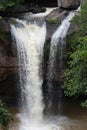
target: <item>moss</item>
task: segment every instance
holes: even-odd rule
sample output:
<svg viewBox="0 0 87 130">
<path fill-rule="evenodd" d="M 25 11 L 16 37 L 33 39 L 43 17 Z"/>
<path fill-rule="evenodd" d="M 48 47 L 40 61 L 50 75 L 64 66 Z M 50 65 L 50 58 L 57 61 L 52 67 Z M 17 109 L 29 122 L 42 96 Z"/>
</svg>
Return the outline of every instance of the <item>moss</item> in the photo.
<svg viewBox="0 0 87 130">
<path fill-rule="evenodd" d="M 50 42 L 47 42 L 44 47 L 44 61 L 47 62 L 49 58 L 50 45 Z"/>
<path fill-rule="evenodd" d="M 56 24 L 60 24 L 60 22 L 56 19 L 51 18 L 46 20 L 48 22 L 46 23 Z"/>
</svg>

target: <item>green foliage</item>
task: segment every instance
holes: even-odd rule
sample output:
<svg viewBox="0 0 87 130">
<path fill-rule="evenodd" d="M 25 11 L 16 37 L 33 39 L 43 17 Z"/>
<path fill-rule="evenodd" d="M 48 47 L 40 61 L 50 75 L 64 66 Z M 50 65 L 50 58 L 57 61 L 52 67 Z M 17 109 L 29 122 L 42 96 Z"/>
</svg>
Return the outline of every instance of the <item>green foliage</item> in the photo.
<svg viewBox="0 0 87 130">
<path fill-rule="evenodd" d="M 0 0 L 0 10 L 3 10 L 7 7 L 13 6 L 18 4 L 24 0 Z"/>
<path fill-rule="evenodd" d="M 8 128 L 9 123 L 12 119 L 12 117 L 10 113 L 9 113 L 5 104 L 6 103 L 3 103 L 0 99 L 0 125 L 2 126 L 3 130 L 7 130 Z"/>
<path fill-rule="evenodd" d="M 60 22 L 56 19 L 51 18 L 46 20 L 48 21 L 46 22 L 53 24 L 58 24 Z"/>
<path fill-rule="evenodd" d="M 69 52 L 69 59 L 68 63 L 69 67 L 65 72 L 64 74 L 65 80 L 64 85 L 65 93 L 67 96 L 80 95 L 80 94 L 83 95 L 87 95 L 87 0 L 82 7 L 82 9 L 80 13 L 80 15 L 76 16 L 73 20 L 74 23 L 77 24 L 78 28 L 79 28 L 79 32 L 73 35 L 69 38 L 69 40 L 71 47 L 72 52 Z M 83 104 L 82 102 L 82 106 L 86 106 L 87 102 L 86 100 Z"/>
<path fill-rule="evenodd" d="M 81 103 L 81 106 L 87 108 L 87 99 L 86 101 Z"/>
</svg>

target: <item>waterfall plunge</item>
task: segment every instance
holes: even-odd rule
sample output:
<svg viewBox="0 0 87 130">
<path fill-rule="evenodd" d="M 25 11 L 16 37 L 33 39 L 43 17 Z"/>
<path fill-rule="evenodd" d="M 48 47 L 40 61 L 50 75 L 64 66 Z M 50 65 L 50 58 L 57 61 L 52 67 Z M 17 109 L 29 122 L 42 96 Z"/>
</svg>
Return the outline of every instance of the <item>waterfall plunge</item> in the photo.
<svg viewBox="0 0 87 130">
<path fill-rule="evenodd" d="M 65 43 L 65 38 L 67 34 L 67 32 L 70 26 L 70 20 L 75 16 L 75 12 L 70 12 L 68 16 L 63 20 L 61 24 L 58 28 L 54 33 L 52 36 L 51 41 L 50 49 L 49 58 L 49 62 L 48 69 L 47 78 L 48 84 L 47 82 L 48 87 L 48 91 L 49 95 L 48 93 L 49 97 L 48 96 L 49 100 L 48 98 L 49 102 L 49 106 L 48 106 L 49 108 L 52 103 L 53 98 L 52 97 L 53 93 L 52 95 L 53 87 L 52 82 L 54 78 L 56 72 L 55 71 L 55 67 L 56 55 L 59 43 L 61 47 L 60 50 L 60 59 L 61 57 L 60 66 L 61 66 L 60 69 L 62 69 L 62 61 L 63 51 L 63 47 Z M 61 93 L 59 97 L 60 99 L 61 97 Z M 60 100 L 59 102 L 59 108 L 60 106 Z"/>
<path fill-rule="evenodd" d="M 41 122 L 43 114 L 43 109 L 44 107 L 42 101 L 42 81 L 43 83 L 40 73 L 40 65 L 43 53 L 43 48 L 45 40 L 46 34 L 46 24 L 44 23 L 41 24 L 43 25 L 38 25 L 38 23 L 34 21 L 34 23 L 27 23 L 24 21 L 16 19 L 16 21 L 19 26 L 13 26 L 15 25 L 11 24 L 11 32 L 14 39 L 16 41 L 19 65 L 20 66 L 19 71 L 20 80 L 21 94 L 21 104 L 19 105 L 22 105 L 20 119 L 21 117 L 21 122 L 25 123 L 26 125 L 29 124 L 38 124 Z M 22 129 L 24 130 L 24 128 Z"/>
</svg>

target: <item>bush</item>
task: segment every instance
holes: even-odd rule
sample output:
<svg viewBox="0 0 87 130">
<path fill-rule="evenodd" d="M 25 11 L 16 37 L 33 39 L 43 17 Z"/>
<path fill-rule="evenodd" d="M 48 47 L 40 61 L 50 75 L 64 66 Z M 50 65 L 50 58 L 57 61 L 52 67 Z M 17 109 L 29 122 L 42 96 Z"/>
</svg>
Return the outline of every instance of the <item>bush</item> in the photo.
<svg viewBox="0 0 87 130">
<path fill-rule="evenodd" d="M 12 120 L 12 116 L 8 111 L 6 106 L 5 103 L 3 103 L 0 99 L 0 124 L 3 129 L 3 130 L 7 130 L 8 128 L 8 126 L 11 120 Z"/>
<path fill-rule="evenodd" d="M 74 23 L 77 24 L 78 28 L 79 28 L 79 32 L 71 36 L 71 38 L 69 38 L 69 40 L 72 52 L 69 52 L 69 57 L 68 66 L 69 66 L 67 70 L 65 71 L 64 75 L 65 79 L 64 86 L 65 94 L 68 96 L 83 95 L 87 95 L 87 0 L 82 7 L 82 9 L 80 13 L 80 15 L 76 16 L 73 20 Z M 82 102 L 82 106 L 87 107 L 87 102 L 86 100 L 83 104 Z"/>
</svg>

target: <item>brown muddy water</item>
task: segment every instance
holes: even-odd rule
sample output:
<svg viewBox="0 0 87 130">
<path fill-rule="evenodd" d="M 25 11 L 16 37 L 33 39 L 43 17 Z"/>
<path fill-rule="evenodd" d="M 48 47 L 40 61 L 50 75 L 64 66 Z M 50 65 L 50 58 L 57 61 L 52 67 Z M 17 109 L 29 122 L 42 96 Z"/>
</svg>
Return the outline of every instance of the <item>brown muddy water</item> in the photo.
<svg viewBox="0 0 87 130">
<path fill-rule="evenodd" d="M 79 103 L 77 102 L 65 102 L 61 104 L 57 104 L 52 106 L 46 110 L 45 109 L 44 116 L 44 121 L 46 125 L 48 124 L 52 125 L 51 124 L 57 125 L 55 126 L 60 126 L 58 127 L 59 128 L 55 127 L 50 130 L 87 130 L 87 109 L 81 107 Z M 18 108 L 14 107 L 11 107 L 10 109 L 10 113 L 11 111 L 14 117 L 14 122 L 11 123 L 10 126 L 9 130 L 18 130 L 20 129 L 17 129 L 17 125 L 19 125 L 19 121 L 20 122 L 18 118 L 19 111 Z M 30 130 L 28 129 L 23 129 L 26 130 Z M 49 130 L 51 129 L 47 129 L 45 130 Z M 44 130 L 44 128 L 42 129 Z M 36 130 L 38 130 L 37 128 Z"/>
</svg>

